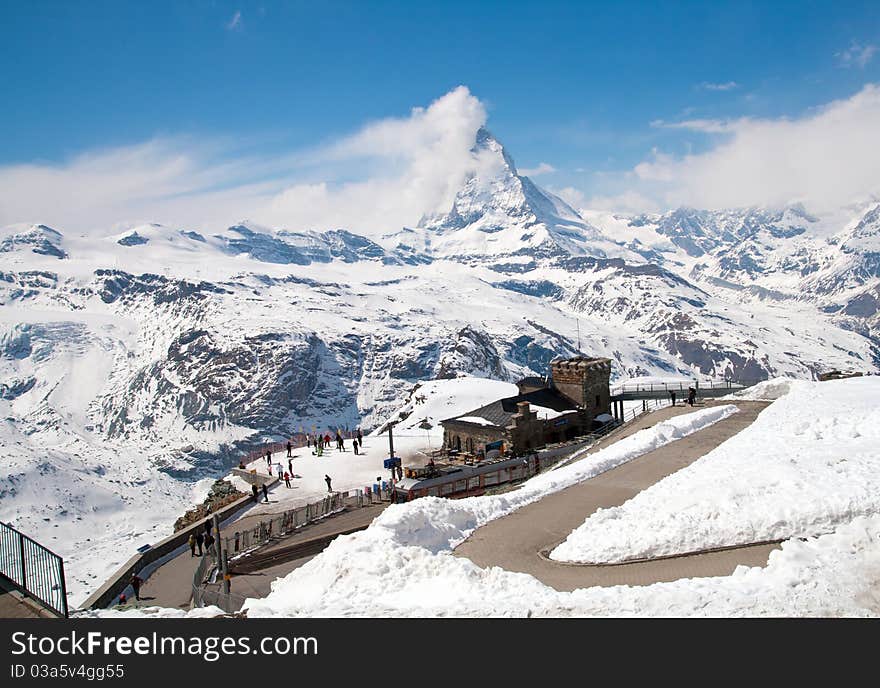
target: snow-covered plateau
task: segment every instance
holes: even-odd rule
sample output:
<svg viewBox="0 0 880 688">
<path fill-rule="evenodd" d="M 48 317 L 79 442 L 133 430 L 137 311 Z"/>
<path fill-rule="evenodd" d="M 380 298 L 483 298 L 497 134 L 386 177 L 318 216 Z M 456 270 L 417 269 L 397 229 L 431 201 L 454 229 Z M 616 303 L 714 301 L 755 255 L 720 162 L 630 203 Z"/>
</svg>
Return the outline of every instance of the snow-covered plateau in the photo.
<svg viewBox="0 0 880 688">
<path fill-rule="evenodd" d="M 79 235 L 38 224 L 16 224 L 0 231 L 0 517 L 64 555 L 74 606 L 140 547 L 170 533 L 174 520 L 237 462 L 241 452 L 267 439 L 282 439 L 301 428 L 360 427 L 371 432 L 402 412 L 428 443 L 436 441 L 437 421 L 475 407 L 470 396 L 431 410 L 415 399 L 439 381 L 471 376 L 507 386 L 524 376 L 545 375 L 551 358 L 582 353 L 612 357 L 614 383 L 631 378 L 811 378 L 828 369 L 876 371 L 880 358 L 880 253 L 880 204 L 874 199 L 831 216 L 815 216 L 803 207 L 706 211 L 684 208 L 660 215 L 627 216 L 577 210 L 518 173 L 511 157 L 485 129 L 478 131 L 472 154 L 484 163 L 465 181 L 448 213 L 364 237 L 354 228 L 296 231 L 241 222 L 219 230 L 142 223 Z M 505 396 L 510 386 L 487 387 L 486 397 Z"/>
</svg>

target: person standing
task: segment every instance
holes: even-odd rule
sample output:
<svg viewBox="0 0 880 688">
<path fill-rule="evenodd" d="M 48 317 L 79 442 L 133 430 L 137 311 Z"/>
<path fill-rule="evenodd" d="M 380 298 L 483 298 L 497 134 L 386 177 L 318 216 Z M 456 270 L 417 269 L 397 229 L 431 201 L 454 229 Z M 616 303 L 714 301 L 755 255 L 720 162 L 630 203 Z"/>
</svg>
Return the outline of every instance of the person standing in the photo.
<svg viewBox="0 0 880 688">
<path fill-rule="evenodd" d="M 362 433 L 360 428 L 358 428 L 357 432 L 357 436 L 358 442 L 361 446 L 362 448 Z"/>
<path fill-rule="evenodd" d="M 330 476 L 325 474 L 325 481 L 327 485 L 328 491 L 328 493 L 332 493 L 331 480 Z"/>
<path fill-rule="evenodd" d="M 688 394 L 688 404 L 692 407 L 694 406 L 696 398 L 696 389 L 693 387 L 689 387 Z"/>
<path fill-rule="evenodd" d="M 130 581 L 130 583 L 134 591 L 136 600 L 140 601 L 139 593 L 143 579 L 136 574 L 132 574 Z"/>
<path fill-rule="evenodd" d="M 195 535 L 191 533 L 188 540 L 191 550 L 191 555 L 193 558 L 196 554 L 196 542 Z"/>
<path fill-rule="evenodd" d="M 258 503 L 258 488 L 256 484 L 252 484 L 252 491 L 254 503 Z"/>
<path fill-rule="evenodd" d="M 669 393 L 671 400 L 672 406 L 676 406 L 676 394 L 674 390 L 670 390 Z"/>
<path fill-rule="evenodd" d="M 353 438 L 352 442 L 354 453 L 355 455 L 359 455 L 359 450 L 357 438 Z"/>
<path fill-rule="evenodd" d="M 262 485 L 262 491 L 265 503 L 268 503 L 268 495 L 266 485 L 264 482 Z"/>
<path fill-rule="evenodd" d="M 198 555 L 203 557 L 203 548 L 204 536 L 201 531 L 197 531 L 195 538 L 198 549 Z"/>
<path fill-rule="evenodd" d="M 267 467 L 270 474 L 271 474 L 271 451 L 267 449 L 266 454 Z"/>
<path fill-rule="evenodd" d="M 291 488 L 290 478 L 290 474 L 287 472 L 285 472 L 283 477 L 287 488 Z"/>
<path fill-rule="evenodd" d="M 292 455 L 292 445 L 289 439 L 286 446 L 287 450 L 287 457 L 291 457 Z"/>
</svg>

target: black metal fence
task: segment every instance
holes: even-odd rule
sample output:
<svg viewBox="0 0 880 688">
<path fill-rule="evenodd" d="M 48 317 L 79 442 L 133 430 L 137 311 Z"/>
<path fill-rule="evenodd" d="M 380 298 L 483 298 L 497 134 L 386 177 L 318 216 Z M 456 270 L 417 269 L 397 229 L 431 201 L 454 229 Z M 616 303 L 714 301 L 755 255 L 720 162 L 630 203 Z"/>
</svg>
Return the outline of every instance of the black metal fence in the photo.
<svg viewBox="0 0 880 688">
<path fill-rule="evenodd" d="M 224 537 L 222 545 L 230 559 L 237 557 L 276 538 L 285 536 L 303 526 L 334 513 L 342 511 L 346 505 L 346 497 L 339 492 L 331 494 L 319 501 L 273 515 L 267 514 L 267 518 Z"/>
<path fill-rule="evenodd" d="M 274 540 L 289 536 L 300 527 L 350 508 L 357 508 L 390 501 L 390 490 L 386 488 L 377 491 L 363 490 L 331 493 L 319 501 L 276 514 L 266 514 L 266 518 L 262 519 L 246 528 L 242 528 L 222 537 L 220 545 L 229 561 L 254 553 L 262 546 Z M 194 573 L 192 585 L 193 593 L 192 601 L 194 608 L 213 604 L 230 613 L 238 611 L 246 599 L 238 594 L 224 592 L 219 574 L 221 565 L 216 548 L 212 547 L 203 558 Z"/>
<path fill-rule="evenodd" d="M 50 609 L 68 618 L 68 607 L 64 572 L 63 559 L 40 544 L 7 524 L 0 523 L 0 573 L 18 588 Z"/>
</svg>

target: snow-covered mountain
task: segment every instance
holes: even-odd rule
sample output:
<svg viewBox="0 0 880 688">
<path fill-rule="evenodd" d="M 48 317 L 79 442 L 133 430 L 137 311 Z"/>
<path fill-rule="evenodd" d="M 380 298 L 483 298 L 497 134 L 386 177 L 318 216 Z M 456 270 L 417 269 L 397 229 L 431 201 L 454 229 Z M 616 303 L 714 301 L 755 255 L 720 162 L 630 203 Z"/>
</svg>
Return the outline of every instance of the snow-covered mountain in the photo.
<svg viewBox="0 0 880 688">
<path fill-rule="evenodd" d="M 880 357 L 878 332 L 880 203 L 857 208 L 843 224 L 813 216 L 803 207 L 715 212 L 681 209 L 662 215 L 631 217 L 577 211 L 521 175 L 502 146 L 483 128 L 474 140 L 474 169 L 446 213 L 372 239 L 344 229 L 295 232 L 240 222 L 217 234 L 149 223 L 102 235 L 74 236 L 60 227 L 19 224 L 0 230 L 0 450 L 3 458 L 0 518 L 36 534 L 69 559 L 75 602 L 141 545 L 168 532 L 175 518 L 233 463 L 242 447 L 303 428 L 376 427 L 404 400 L 417 382 L 466 374 L 511 382 L 524 375 L 544 374 L 552 357 L 585 352 L 615 359 L 614 379 L 642 374 L 753 378 L 784 375 L 806 377 L 830 368 L 876 370 Z"/>
</svg>

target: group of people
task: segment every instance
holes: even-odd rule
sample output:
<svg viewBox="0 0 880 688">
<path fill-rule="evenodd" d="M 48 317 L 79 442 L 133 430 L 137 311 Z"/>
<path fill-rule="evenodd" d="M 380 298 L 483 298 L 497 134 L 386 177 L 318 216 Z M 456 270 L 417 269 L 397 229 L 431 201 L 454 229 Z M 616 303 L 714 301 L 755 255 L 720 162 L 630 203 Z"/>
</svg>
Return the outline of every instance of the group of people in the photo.
<svg viewBox="0 0 880 688">
<path fill-rule="evenodd" d="M 318 456 L 322 456 L 325 448 L 329 446 L 332 440 L 330 434 L 314 436 L 307 435 L 307 448 L 312 448 L 312 454 Z M 362 452 L 363 444 L 362 430 L 358 429 L 356 435 L 352 439 L 354 454 L 357 455 Z M 338 430 L 335 435 L 336 450 L 346 452 L 345 439 Z"/>
<path fill-rule="evenodd" d="M 196 557 L 196 548 L 198 548 L 198 556 L 204 556 L 205 553 L 213 553 L 215 539 L 212 533 L 213 522 L 210 518 L 205 521 L 203 530 L 197 530 L 189 536 L 188 540 L 191 550 L 191 556 Z"/>
<path fill-rule="evenodd" d="M 284 481 L 287 488 L 292 488 L 291 479 L 295 477 L 292 462 L 293 457 L 292 452 L 293 446 L 289 439 L 286 444 L 288 464 L 286 472 L 281 462 L 276 461 L 273 466 L 271 448 L 266 449 L 265 457 L 267 464 L 267 472 L 271 475 L 275 473 L 279 479 Z M 322 456 L 325 447 L 329 445 L 332 439 L 329 433 L 322 435 L 306 435 L 307 448 L 311 448 L 313 455 Z M 363 434 L 359 427 L 355 436 L 351 438 L 355 456 L 363 453 Z M 253 499 L 255 503 L 259 501 L 259 494 L 261 488 L 264 503 L 268 503 L 268 495 L 265 482 L 259 488 L 256 484 L 252 484 Z M 336 449 L 340 451 L 346 451 L 344 438 L 338 430 L 335 436 Z M 328 488 L 328 492 L 332 492 L 331 477 L 325 474 L 325 481 Z M 195 542 L 198 547 L 201 556 L 204 540 Z M 239 468 L 243 469 L 247 468 L 242 458 L 239 464 Z"/>
<path fill-rule="evenodd" d="M 692 386 L 688 388 L 687 404 L 692 407 L 695 405 L 696 399 L 696 389 Z M 670 390 L 669 393 L 671 400 L 672 405 L 675 406 L 677 396 L 675 390 Z"/>
</svg>

